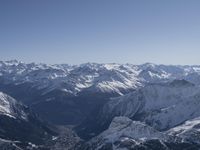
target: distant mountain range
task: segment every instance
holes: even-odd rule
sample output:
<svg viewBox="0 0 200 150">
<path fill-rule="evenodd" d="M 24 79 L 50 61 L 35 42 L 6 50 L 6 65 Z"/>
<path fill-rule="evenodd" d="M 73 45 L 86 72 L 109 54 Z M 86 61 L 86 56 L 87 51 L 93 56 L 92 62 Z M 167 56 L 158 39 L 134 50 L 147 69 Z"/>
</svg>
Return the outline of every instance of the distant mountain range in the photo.
<svg viewBox="0 0 200 150">
<path fill-rule="evenodd" d="M 192 150 L 200 149 L 200 118 L 200 65 L 189 66 L 159 65 L 148 63 L 140 65 L 124 64 L 105 64 L 89 63 L 78 65 L 57 64 L 55 65 L 39 64 L 33 63 L 28 64 L 15 60 L 10 61 L 0 61 L 0 92 L 0 132 L 0 147 L 20 149 L 58 149 L 83 149 L 88 150 L 99 149 L 103 150 L 108 149 L 158 149 L 164 150 L 177 148 L 181 150 L 185 147 Z"/>
<path fill-rule="evenodd" d="M 162 82 L 175 79 L 185 79 L 192 82 L 196 84 L 200 84 L 199 80 L 200 66 L 174 66 L 158 65 L 147 63 L 142 65 L 122 64 L 106 64 L 88 63 L 74 66 L 65 64 L 56 65 L 38 64 L 32 63 L 28 64 L 14 60 L 10 61 L 0 61 L 0 73 L 1 81 L 7 84 L 11 83 L 17 85 L 28 83 L 32 84 L 32 87 L 43 91 L 43 95 L 56 89 L 64 92 L 70 95 L 76 95 L 79 93 L 86 91 L 92 92 L 109 93 L 116 93 L 122 96 L 127 90 L 131 90 L 144 85 L 145 83 L 149 83 Z"/>
</svg>

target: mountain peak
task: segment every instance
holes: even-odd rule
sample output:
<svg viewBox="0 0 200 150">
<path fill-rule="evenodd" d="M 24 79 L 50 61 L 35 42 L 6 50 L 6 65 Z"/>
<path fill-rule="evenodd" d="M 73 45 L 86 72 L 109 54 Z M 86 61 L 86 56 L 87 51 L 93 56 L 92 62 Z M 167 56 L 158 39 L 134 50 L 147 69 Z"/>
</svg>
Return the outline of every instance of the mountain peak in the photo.
<svg viewBox="0 0 200 150">
<path fill-rule="evenodd" d="M 184 79 L 179 80 L 177 79 L 173 80 L 170 84 L 170 85 L 175 87 L 184 86 L 194 86 L 194 84 Z"/>
</svg>

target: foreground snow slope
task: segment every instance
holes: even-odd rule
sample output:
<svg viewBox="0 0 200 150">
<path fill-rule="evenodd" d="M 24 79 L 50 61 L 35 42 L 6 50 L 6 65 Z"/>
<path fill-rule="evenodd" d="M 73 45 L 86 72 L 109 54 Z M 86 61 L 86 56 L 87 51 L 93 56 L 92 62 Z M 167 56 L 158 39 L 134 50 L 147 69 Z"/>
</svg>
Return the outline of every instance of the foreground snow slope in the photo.
<svg viewBox="0 0 200 150">
<path fill-rule="evenodd" d="M 138 144 L 144 141 L 145 140 L 155 139 L 166 140 L 166 141 L 170 139 L 170 136 L 165 135 L 162 133 L 140 122 L 134 121 L 126 117 L 115 117 L 111 123 L 111 124 L 107 130 L 102 133 L 98 136 L 92 139 L 89 143 L 90 147 L 94 147 L 96 149 L 100 149 L 104 146 L 109 143 L 113 146 L 110 147 L 118 147 L 120 143 L 127 142 L 129 141 L 133 143 Z"/>
<path fill-rule="evenodd" d="M 133 121 L 130 119 L 126 117 L 115 117 L 111 123 L 111 124 L 108 129 L 103 132 L 99 135 L 90 140 L 83 148 L 85 150 L 140 150 L 138 149 L 147 150 L 185 150 L 183 149 L 199 150 L 200 146 L 196 143 L 183 142 L 181 137 L 172 136 L 165 132 L 160 132 L 144 123 L 137 121 Z"/>
<path fill-rule="evenodd" d="M 200 117 L 199 117 L 189 120 L 186 121 L 182 124 L 170 129 L 170 130 L 166 132 L 166 133 L 170 135 L 177 136 L 183 139 L 183 141 L 191 142 L 200 143 Z"/>
</svg>

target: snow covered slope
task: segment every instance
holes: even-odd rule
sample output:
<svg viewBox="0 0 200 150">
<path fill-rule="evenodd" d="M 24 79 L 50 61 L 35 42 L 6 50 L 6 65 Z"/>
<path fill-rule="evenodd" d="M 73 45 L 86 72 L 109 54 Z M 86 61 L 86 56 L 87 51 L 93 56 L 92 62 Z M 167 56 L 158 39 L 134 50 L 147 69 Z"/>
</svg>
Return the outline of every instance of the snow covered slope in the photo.
<svg viewBox="0 0 200 150">
<path fill-rule="evenodd" d="M 182 123 L 186 120 L 194 118 L 200 116 L 200 88 L 189 82 L 184 80 L 174 80 L 173 82 L 161 84 L 152 84 L 139 89 L 134 92 L 118 98 L 114 98 L 104 106 L 103 111 L 101 115 L 102 121 L 104 120 L 111 119 L 116 116 L 126 116 L 138 120 L 143 121 L 159 130 L 165 130 L 176 126 Z"/>
<path fill-rule="evenodd" d="M 109 143 L 110 147 L 111 147 L 114 149 L 118 149 L 120 145 L 120 144 L 128 142 L 134 143 L 136 145 L 143 142 L 145 140 L 155 139 L 166 140 L 164 141 L 170 140 L 170 137 L 166 135 L 165 135 L 158 131 L 140 122 L 134 121 L 126 117 L 115 117 L 111 123 L 109 128 L 102 133 L 98 136 L 89 141 L 88 145 L 89 144 L 93 149 L 100 149 Z"/>
<path fill-rule="evenodd" d="M 50 126 L 39 119 L 38 116 L 33 113 L 29 108 L 17 101 L 15 99 L 4 93 L 0 92 L 0 137 L 3 139 L 14 141 L 19 141 L 23 143 L 26 143 L 31 142 L 36 144 L 40 144 L 49 139 L 53 136 L 57 134 Z"/>
<path fill-rule="evenodd" d="M 166 132 L 166 133 L 170 135 L 177 136 L 183 139 L 183 141 L 190 142 L 200 143 L 200 117 L 199 117 L 189 120 L 186 121 L 182 124 L 170 129 L 170 130 Z"/>
<path fill-rule="evenodd" d="M 22 149 L 16 145 L 13 141 L 2 139 L 0 139 L 0 148 L 4 150 L 24 150 Z"/>
<path fill-rule="evenodd" d="M 103 132 L 99 135 L 90 140 L 83 148 L 84 150 L 88 149 L 95 150 L 139 150 L 137 149 L 148 150 L 181 150 L 186 149 L 197 150 L 199 149 L 199 145 L 195 143 L 184 143 L 181 138 L 170 135 L 164 132 L 160 132 L 149 126 L 144 123 L 137 121 L 133 121 L 130 119 L 126 117 L 115 117 L 111 123 L 108 129 Z"/>
<path fill-rule="evenodd" d="M 27 116 L 23 110 L 25 106 L 24 106 L 11 97 L 1 92 L 0 93 L 0 115 L 4 115 L 14 118 L 27 119 Z"/>
</svg>

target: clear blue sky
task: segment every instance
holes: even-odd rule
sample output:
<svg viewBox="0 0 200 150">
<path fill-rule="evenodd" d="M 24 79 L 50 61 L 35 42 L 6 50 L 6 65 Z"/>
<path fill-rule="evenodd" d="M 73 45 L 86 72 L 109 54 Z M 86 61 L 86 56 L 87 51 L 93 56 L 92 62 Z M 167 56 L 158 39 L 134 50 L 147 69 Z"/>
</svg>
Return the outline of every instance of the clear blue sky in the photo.
<svg viewBox="0 0 200 150">
<path fill-rule="evenodd" d="M 200 0 L 0 0 L 0 60 L 16 59 L 29 62 L 64 63 L 76 64 L 88 62 L 109 63 L 115 62 L 118 63 L 129 63 L 140 64 L 145 62 L 149 62 L 167 64 L 200 64 Z"/>
</svg>

